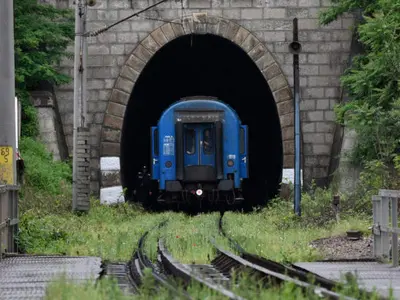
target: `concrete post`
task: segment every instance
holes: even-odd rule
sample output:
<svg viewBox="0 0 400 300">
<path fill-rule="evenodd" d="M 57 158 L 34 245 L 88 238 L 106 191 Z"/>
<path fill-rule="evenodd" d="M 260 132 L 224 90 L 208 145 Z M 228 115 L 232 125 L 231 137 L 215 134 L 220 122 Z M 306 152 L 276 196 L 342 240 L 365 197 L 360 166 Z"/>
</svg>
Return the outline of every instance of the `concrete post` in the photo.
<svg viewBox="0 0 400 300">
<path fill-rule="evenodd" d="M 86 163 L 89 158 L 87 157 L 89 150 L 88 146 L 81 150 L 81 144 L 87 145 L 86 112 L 86 80 L 87 76 L 86 69 L 86 60 L 87 54 L 86 39 L 83 35 L 85 29 L 86 21 L 87 5 L 86 0 L 76 0 L 75 17 L 75 50 L 74 73 L 74 109 L 73 142 L 73 206 L 72 204 L 73 211 L 80 210 L 88 211 L 89 207 L 89 197 L 90 183 L 88 180 L 87 168 Z M 82 141 L 81 132 L 84 132 Z"/>
<path fill-rule="evenodd" d="M 14 32 L 13 1 L 0 1 L 0 35 L 1 39 L 0 48 L 0 90 L 1 94 L 0 103 L 0 176 L 0 184 L 15 185 L 16 181 L 16 136 L 15 91 L 15 77 L 14 54 Z"/>
</svg>

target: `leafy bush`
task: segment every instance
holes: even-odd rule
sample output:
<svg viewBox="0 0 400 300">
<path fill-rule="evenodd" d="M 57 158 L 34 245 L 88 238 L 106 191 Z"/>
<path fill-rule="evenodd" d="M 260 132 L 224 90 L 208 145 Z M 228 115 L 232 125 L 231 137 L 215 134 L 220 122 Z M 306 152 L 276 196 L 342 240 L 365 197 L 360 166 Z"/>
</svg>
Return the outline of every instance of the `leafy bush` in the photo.
<svg viewBox="0 0 400 300">
<path fill-rule="evenodd" d="M 363 23 L 358 25 L 358 36 L 365 49 L 365 54 L 359 55 L 353 59 L 353 65 L 345 73 L 341 79 L 344 87 L 348 93 L 351 101 L 338 105 L 335 110 L 339 122 L 357 131 L 358 140 L 352 156 L 353 162 L 365 167 L 370 161 L 380 160 L 387 166 L 393 165 L 396 158 L 399 154 L 400 146 L 400 85 L 398 81 L 400 74 L 400 23 L 400 16 L 397 12 L 400 8 L 400 2 L 396 0 L 380 0 L 376 1 L 362 0 L 335 0 L 336 5 L 321 13 L 320 18 L 321 23 L 328 24 L 344 13 L 353 11 L 358 8 L 363 9 L 364 17 Z"/>
<path fill-rule="evenodd" d="M 35 0 L 14 0 L 15 28 L 16 83 L 18 88 L 22 90 L 28 90 L 36 87 L 42 81 L 47 81 L 54 84 L 60 84 L 69 82 L 70 78 L 57 70 L 57 64 L 65 57 L 72 57 L 72 53 L 65 52 L 67 47 L 73 42 L 74 34 L 74 17 L 73 10 L 69 9 L 59 9 L 49 5 L 40 4 Z"/>
<path fill-rule="evenodd" d="M 73 42 L 74 34 L 74 17 L 73 10 L 69 9 L 58 9 L 50 5 L 39 4 L 37 0 L 14 0 L 14 12 L 15 24 L 14 28 L 15 46 L 15 65 L 16 93 L 22 104 L 22 121 L 21 132 L 23 136 L 37 137 L 38 133 L 37 115 L 35 109 L 29 101 L 29 95 L 28 91 L 35 89 L 39 84 L 45 81 L 56 85 L 70 82 L 71 78 L 68 76 L 59 72 L 57 66 L 64 57 L 70 57 L 73 55 L 66 51 L 68 45 Z"/>
<path fill-rule="evenodd" d="M 43 144 L 29 137 L 23 137 L 21 140 L 20 147 L 21 153 L 25 160 L 25 183 L 31 186 L 34 186 L 40 190 L 51 194 L 56 195 L 61 193 L 61 184 L 65 184 L 72 183 L 72 170 L 70 164 L 63 162 L 53 161 L 52 155 L 46 150 Z"/>
</svg>

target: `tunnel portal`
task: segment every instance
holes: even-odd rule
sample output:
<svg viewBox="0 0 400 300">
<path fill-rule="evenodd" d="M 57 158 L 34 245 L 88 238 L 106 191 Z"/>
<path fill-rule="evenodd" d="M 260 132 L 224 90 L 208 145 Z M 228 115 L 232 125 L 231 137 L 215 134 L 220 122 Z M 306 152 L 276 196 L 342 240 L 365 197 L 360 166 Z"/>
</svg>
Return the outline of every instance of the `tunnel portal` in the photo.
<svg viewBox="0 0 400 300">
<path fill-rule="evenodd" d="M 249 178 L 245 184 L 244 197 L 254 205 L 261 204 L 268 198 L 273 197 L 277 193 L 281 179 L 283 163 L 283 156 L 282 137 L 279 116 L 274 98 L 266 80 L 254 62 L 239 46 L 224 38 L 216 35 L 207 34 L 205 35 L 186 35 L 175 39 L 164 46 L 152 57 L 143 70 L 135 84 L 126 109 L 121 136 L 121 182 L 123 187 L 127 189 L 127 199 L 132 194 L 137 173 L 143 165 L 150 166 L 150 127 L 156 125 L 161 114 L 168 106 L 184 97 L 191 96 L 213 96 L 230 105 L 238 114 L 244 124 L 249 126 Z"/>
</svg>

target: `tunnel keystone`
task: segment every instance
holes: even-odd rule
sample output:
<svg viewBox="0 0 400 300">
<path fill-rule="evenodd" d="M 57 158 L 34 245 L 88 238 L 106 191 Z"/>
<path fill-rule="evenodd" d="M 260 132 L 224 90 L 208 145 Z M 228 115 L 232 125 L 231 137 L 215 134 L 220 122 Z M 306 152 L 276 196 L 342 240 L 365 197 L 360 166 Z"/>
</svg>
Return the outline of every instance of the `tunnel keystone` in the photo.
<svg viewBox="0 0 400 300">
<path fill-rule="evenodd" d="M 199 34 L 203 34 L 207 33 L 207 13 L 193 13 L 194 32 Z"/>
</svg>

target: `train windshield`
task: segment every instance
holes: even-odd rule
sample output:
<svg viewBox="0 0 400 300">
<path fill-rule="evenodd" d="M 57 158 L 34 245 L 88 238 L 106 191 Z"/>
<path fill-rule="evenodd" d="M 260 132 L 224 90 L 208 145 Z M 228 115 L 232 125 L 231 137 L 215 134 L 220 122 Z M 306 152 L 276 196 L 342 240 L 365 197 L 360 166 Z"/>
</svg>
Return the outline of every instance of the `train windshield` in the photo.
<svg viewBox="0 0 400 300">
<path fill-rule="evenodd" d="M 185 136 L 185 143 L 186 153 L 189 154 L 194 154 L 195 150 L 196 133 L 194 129 L 186 129 Z"/>
<path fill-rule="evenodd" d="M 210 129 L 205 129 L 203 133 L 203 138 L 204 152 L 207 153 L 212 153 L 213 151 L 213 141 L 212 130 Z"/>
</svg>

